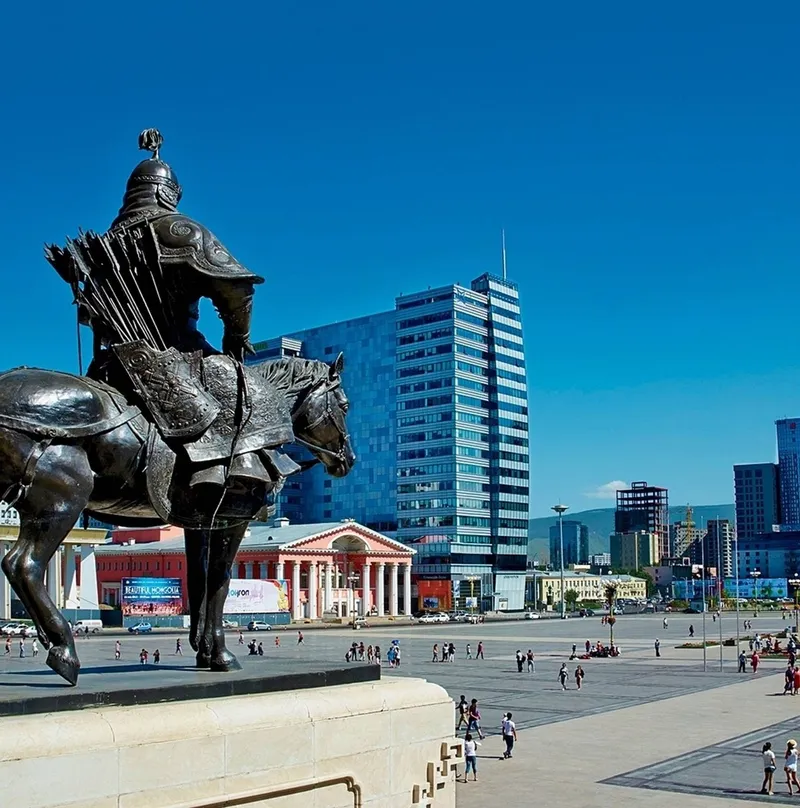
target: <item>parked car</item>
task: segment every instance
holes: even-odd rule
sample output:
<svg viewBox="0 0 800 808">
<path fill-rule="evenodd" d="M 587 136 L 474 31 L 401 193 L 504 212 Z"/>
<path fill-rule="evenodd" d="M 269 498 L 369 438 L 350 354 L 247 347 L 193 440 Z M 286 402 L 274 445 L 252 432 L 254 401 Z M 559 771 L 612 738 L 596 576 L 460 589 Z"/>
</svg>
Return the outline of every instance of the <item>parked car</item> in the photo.
<svg viewBox="0 0 800 808">
<path fill-rule="evenodd" d="M 533 611 L 527 611 L 524 615 L 524 619 L 529 620 L 536 620 L 541 618 L 540 613 Z"/>
<path fill-rule="evenodd" d="M 97 634 L 102 632 L 103 626 L 102 621 L 98 619 L 85 619 L 76 622 L 73 627 L 73 634 Z"/>
<path fill-rule="evenodd" d="M 2 627 L 2 634 L 9 636 L 19 636 L 21 637 L 36 636 L 37 633 L 35 628 L 30 625 L 22 623 L 17 623 L 11 622 Z"/>
<path fill-rule="evenodd" d="M 263 621 L 251 620 L 247 626 L 247 631 L 272 631 L 272 625 Z"/>
<path fill-rule="evenodd" d="M 595 616 L 595 612 L 591 609 L 587 608 L 581 608 L 579 612 L 580 617 L 591 617 Z"/>
<path fill-rule="evenodd" d="M 362 616 L 357 616 L 353 618 L 351 625 L 353 629 L 356 630 L 369 627 L 369 624 L 367 618 Z"/>
<path fill-rule="evenodd" d="M 138 634 L 148 633 L 152 632 L 152 625 L 148 622 L 140 622 L 135 625 L 128 628 L 129 633 Z"/>
<path fill-rule="evenodd" d="M 449 614 L 449 618 L 451 622 L 461 622 L 465 623 L 469 622 L 470 618 L 470 614 L 466 612 L 462 611 L 458 611 Z"/>
<path fill-rule="evenodd" d="M 445 623 L 450 622 L 450 617 L 445 613 L 433 612 L 431 613 L 426 613 L 420 616 L 419 621 L 421 623 Z"/>
<path fill-rule="evenodd" d="M 223 628 L 230 629 L 236 629 L 240 628 L 239 623 L 237 622 L 226 619 L 223 619 L 222 624 L 223 622 Z"/>
</svg>

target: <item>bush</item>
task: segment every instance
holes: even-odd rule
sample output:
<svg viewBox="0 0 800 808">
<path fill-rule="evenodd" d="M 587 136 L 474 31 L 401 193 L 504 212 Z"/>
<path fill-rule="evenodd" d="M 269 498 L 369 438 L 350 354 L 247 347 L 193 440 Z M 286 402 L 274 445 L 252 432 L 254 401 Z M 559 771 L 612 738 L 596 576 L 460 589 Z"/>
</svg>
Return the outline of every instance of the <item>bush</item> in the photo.
<svg viewBox="0 0 800 808">
<path fill-rule="evenodd" d="M 702 641 L 700 642 L 687 642 L 680 645 L 676 646 L 676 648 L 681 649 L 702 649 L 703 645 Z M 718 641 L 707 640 L 705 644 L 706 647 L 711 647 L 719 645 Z"/>
</svg>

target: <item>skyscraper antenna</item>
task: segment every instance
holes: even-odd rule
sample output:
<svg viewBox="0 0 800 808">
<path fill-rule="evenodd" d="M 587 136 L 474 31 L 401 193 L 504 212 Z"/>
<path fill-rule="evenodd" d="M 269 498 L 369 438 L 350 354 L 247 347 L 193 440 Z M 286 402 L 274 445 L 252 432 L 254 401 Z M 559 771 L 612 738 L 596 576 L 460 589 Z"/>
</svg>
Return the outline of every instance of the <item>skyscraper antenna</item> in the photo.
<svg viewBox="0 0 800 808">
<path fill-rule="evenodd" d="M 502 274 L 503 280 L 507 280 L 507 267 L 506 254 L 505 233 L 504 229 L 501 230 L 502 244 Z"/>
</svg>

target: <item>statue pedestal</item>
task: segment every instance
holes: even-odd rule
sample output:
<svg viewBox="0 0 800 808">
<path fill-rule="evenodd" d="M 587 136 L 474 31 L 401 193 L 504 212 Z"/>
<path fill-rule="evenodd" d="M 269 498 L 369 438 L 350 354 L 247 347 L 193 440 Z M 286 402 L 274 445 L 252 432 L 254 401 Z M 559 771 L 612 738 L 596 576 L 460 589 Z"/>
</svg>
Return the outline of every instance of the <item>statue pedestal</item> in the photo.
<svg viewBox="0 0 800 808">
<path fill-rule="evenodd" d="M 214 698 L 192 698 L 168 703 L 100 707 L 51 713 L 0 717 L 0 780 L 3 784 L 3 804 L 59 808 L 208 808 L 243 805 L 255 808 L 410 808 L 435 804 L 435 808 L 455 808 L 454 766 L 462 759 L 461 742 L 453 738 L 454 708 L 444 689 L 420 679 L 394 678 L 385 680 Z"/>
</svg>

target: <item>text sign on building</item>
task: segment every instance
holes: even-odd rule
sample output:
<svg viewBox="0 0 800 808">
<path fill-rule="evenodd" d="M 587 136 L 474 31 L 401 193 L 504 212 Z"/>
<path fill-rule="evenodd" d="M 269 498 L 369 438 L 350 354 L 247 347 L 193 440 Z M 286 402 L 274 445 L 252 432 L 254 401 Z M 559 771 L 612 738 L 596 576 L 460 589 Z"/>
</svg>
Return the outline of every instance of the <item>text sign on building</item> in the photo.
<svg viewBox="0 0 800 808">
<path fill-rule="evenodd" d="M 121 584 L 121 603 L 123 615 L 138 616 L 159 616 L 178 615 L 183 613 L 182 596 L 182 581 L 178 578 L 123 578 Z"/>
<path fill-rule="evenodd" d="M 231 579 L 229 591 L 223 610 L 225 614 L 275 613 L 289 611 L 289 601 L 285 580 Z"/>
</svg>

